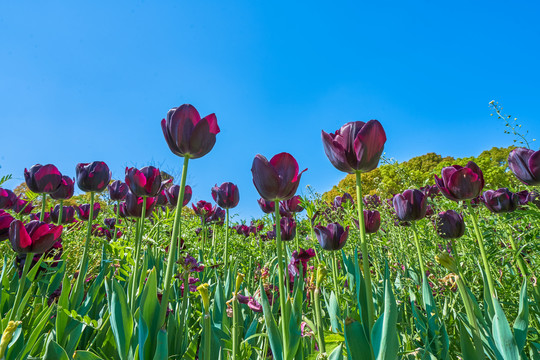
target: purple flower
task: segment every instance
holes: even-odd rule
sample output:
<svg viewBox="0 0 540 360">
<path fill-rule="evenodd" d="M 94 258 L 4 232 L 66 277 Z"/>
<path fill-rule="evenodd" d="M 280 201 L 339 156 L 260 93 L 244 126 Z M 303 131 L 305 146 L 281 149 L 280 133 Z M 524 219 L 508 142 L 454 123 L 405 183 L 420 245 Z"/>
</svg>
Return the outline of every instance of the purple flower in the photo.
<svg viewBox="0 0 540 360">
<path fill-rule="evenodd" d="M 15 220 L 11 222 L 9 232 L 9 237 L 13 250 L 18 253 L 29 253 L 40 254 L 50 249 L 58 239 L 59 240 L 62 233 L 62 226 L 58 226 L 37 221 L 31 221 L 25 225 L 20 220 Z"/>
<path fill-rule="evenodd" d="M 365 232 L 368 233 L 374 233 L 378 231 L 380 227 L 381 221 L 381 219 L 379 211 L 375 210 L 364 210 L 364 218 Z"/>
<path fill-rule="evenodd" d="M 427 208 L 426 197 L 422 191 L 415 189 L 408 189 L 403 192 L 403 194 L 397 194 L 393 199 L 393 203 L 398 219 L 406 222 L 410 221 L 419 220 L 425 217 Z"/>
<path fill-rule="evenodd" d="M 65 224 L 72 223 L 74 220 L 75 211 L 74 207 L 70 206 L 63 206 L 62 213 L 62 219 L 61 224 Z M 51 218 L 53 223 L 58 223 L 59 218 L 59 214 L 60 206 L 58 203 L 50 212 Z"/>
<path fill-rule="evenodd" d="M 540 185 L 540 151 L 536 151 L 524 148 L 516 148 L 509 153 L 508 160 L 508 165 L 510 169 L 521 182 L 527 185 Z"/>
<path fill-rule="evenodd" d="M 491 212 L 496 213 L 512 212 L 515 211 L 520 203 L 520 199 L 518 195 L 511 192 L 506 188 L 502 188 L 497 190 L 488 190 L 484 192 L 483 196 L 485 205 Z"/>
<path fill-rule="evenodd" d="M 139 197 L 130 192 L 126 195 L 125 206 L 125 212 L 128 217 L 136 218 L 140 218 L 142 215 L 143 197 Z M 146 199 L 145 218 L 149 217 L 152 213 L 155 203 L 155 197 L 147 197 Z M 119 211 L 122 212 L 122 206 Z"/>
<path fill-rule="evenodd" d="M 202 200 L 201 200 L 196 203 L 196 205 L 192 204 L 193 211 L 194 211 L 196 215 L 200 217 L 202 224 L 207 223 L 209 217 L 211 217 L 217 207 L 218 206 L 212 206 L 212 204 L 206 201 Z"/>
<path fill-rule="evenodd" d="M 215 223 L 220 226 L 224 224 L 226 214 L 225 210 L 219 207 L 215 207 L 213 213 L 207 218 L 207 222 L 208 224 Z"/>
<path fill-rule="evenodd" d="M 120 201 L 124 200 L 126 196 L 129 189 L 128 188 L 127 184 L 119 180 L 114 180 L 109 186 L 108 184 L 109 195 L 111 200 L 114 201 Z"/>
<path fill-rule="evenodd" d="M 17 200 L 17 196 L 11 190 L 0 188 L 0 209 L 8 209 L 12 208 L 15 204 Z"/>
<path fill-rule="evenodd" d="M 300 172 L 297 162 L 293 156 L 287 153 L 281 153 L 276 155 L 269 161 L 263 156 L 259 154 L 254 158 L 253 164 L 251 169 L 253 177 L 253 182 L 257 190 L 263 199 L 270 201 L 276 201 L 287 200 L 294 196 L 299 184 L 302 175 L 307 169 Z"/>
<path fill-rule="evenodd" d="M 50 212 L 46 212 L 44 213 L 43 222 L 47 223 L 51 223 L 52 220 Z M 41 217 L 41 212 L 37 212 L 39 213 L 31 214 L 29 216 L 30 220 L 37 220 L 39 221 Z"/>
<path fill-rule="evenodd" d="M 61 179 L 60 185 L 55 192 L 51 193 L 51 198 L 55 199 L 56 200 L 65 200 L 69 199 L 73 196 L 74 192 L 74 179 L 73 179 L 68 176 L 64 175 Z"/>
<path fill-rule="evenodd" d="M 49 194 L 55 192 L 59 187 L 62 180 L 62 176 L 58 169 L 54 165 L 50 164 L 45 165 L 37 164 L 30 168 L 30 170 L 24 169 L 24 175 L 26 184 L 31 191 L 35 193 L 47 193 Z"/>
<path fill-rule="evenodd" d="M 321 132 L 325 153 L 332 164 L 339 170 L 351 174 L 358 172 L 368 172 L 376 168 L 382 154 L 386 140 L 386 134 L 381 124 L 376 120 L 371 120 L 366 123 L 359 121 L 347 123 L 334 133 Z"/>
<path fill-rule="evenodd" d="M 281 201 L 280 205 L 282 205 L 284 209 L 287 213 L 298 213 L 303 211 L 304 209 L 301 205 L 301 201 L 302 201 L 301 197 L 298 195 L 296 195 L 291 198 L 287 200 Z"/>
<path fill-rule="evenodd" d="M 0 210 L 0 241 L 6 240 L 9 236 L 9 230 L 11 222 L 15 219 L 11 216 L 11 215 L 3 210 Z"/>
<path fill-rule="evenodd" d="M 79 219 L 83 220 L 84 221 L 88 221 L 90 216 L 90 204 L 82 204 L 76 208 Z M 92 220 L 95 220 L 99 214 L 101 207 L 99 203 L 94 203 Z"/>
<path fill-rule="evenodd" d="M 165 190 L 165 195 L 166 195 L 169 202 L 172 206 L 177 206 L 180 190 L 180 186 L 178 185 L 172 185 L 171 187 Z M 184 191 L 183 206 L 186 206 L 188 204 L 192 197 L 192 188 L 188 185 L 186 185 Z"/>
<path fill-rule="evenodd" d="M 91 163 L 81 163 L 77 164 L 76 169 L 76 178 L 78 186 L 80 189 L 86 192 L 102 192 L 106 188 L 109 183 L 111 178 L 111 174 L 108 166 L 103 162 L 99 161 L 95 161 Z"/>
<path fill-rule="evenodd" d="M 518 196 L 519 200 L 519 205 L 525 205 L 527 204 L 529 200 L 529 196 L 530 192 L 526 190 L 525 190 L 514 193 Z"/>
<path fill-rule="evenodd" d="M 437 234 L 442 238 L 447 239 L 459 238 L 463 235 L 465 230 L 465 226 L 464 221 L 462 215 L 453 210 L 449 210 L 444 212 L 440 212 L 436 217 L 434 222 L 436 227 Z"/>
<path fill-rule="evenodd" d="M 163 185 L 172 181 L 172 178 L 162 183 L 160 170 L 152 166 L 146 166 L 139 170 L 133 167 L 128 169 L 126 166 L 125 175 L 125 181 L 131 192 L 136 195 L 142 197 L 156 197 L 161 190 Z"/>
<path fill-rule="evenodd" d="M 32 202 L 27 201 L 20 198 L 17 198 L 12 208 L 13 211 L 18 214 L 22 214 L 26 215 L 30 214 L 35 207 L 35 206 L 32 205 Z"/>
<path fill-rule="evenodd" d="M 216 136 L 220 131 L 215 114 L 213 113 L 201 119 L 199 114 L 195 107 L 189 104 L 185 104 L 179 107 L 170 109 L 166 118 L 162 120 L 161 125 L 166 141 L 171 151 L 176 155 L 194 159 L 199 158 L 209 153 L 214 146 L 216 141 Z"/>
<path fill-rule="evenodd" d="M 275 203 L 272 201 L 268 201 L 262 198 L 261 198 L 257 200 L 257 201 L 262 211 L 267 214 L 274 213 L 275 211 Z"/>
<path fill-rule="evenodd" d="M 482 171 L 474 162 L 470 161 L 465 167 L 455 165 L 443 168 L 440 178 L 435 175 L 436 184 L 444 196 L 453 201 L 470 200 L 479 196 L 484 186 L 484 180 Z"/>
<path fill-rule="evenodd" d="M 290 241 L 294 239 L 296 234 L 296 227 L 297 225 L 293 218 L 289 217 L 284 217 L 280 219 L 281 239 L 283 241 Z"/>
<path fill-rule="evenodd" d="M 299 276 L 300 272 L 300 263 L 302 267 L 303 276 L 305 277 L 308 265 L 308 261 L 315 256 L 315 252 L 312 248 L 305 250 L 300 247 L 300 251 L 293 251 L 290 262 L 288 266 L 290 277 L 295 277 Z M 290 279 L 292 283 L 295 279 Z"/>
<path fill-rule="evenodd" d="M 349 227 L 345 228 L 338 223 L 331 223 L 326 227 L 319 225 L 315 226 L 314 230 L 320 245 L 325 250 L 333 251 L 342 249 L 346 243 L 347 240 Z"/>
<path fill-rule="evenodd" d="M 239 192 L 238 187 L 234 184 L 230 182 L 226 182 L 218 187 L 217 185 L 211 189 L 211 193 L 214 200 L 219 206 L 225 209 L 233 208 L 237 206 L 239 202 Z"/>
<path fill-rule="evenodd" d="M 333 204 L 334 208 L 342 208 L 343 204 L 348 202 L 350 204 L 354 204 L 354 202 L 352 197 L 349 193 L 345 193 L 341 196 L 336 196 L 334 199 Z"/>
</svg>

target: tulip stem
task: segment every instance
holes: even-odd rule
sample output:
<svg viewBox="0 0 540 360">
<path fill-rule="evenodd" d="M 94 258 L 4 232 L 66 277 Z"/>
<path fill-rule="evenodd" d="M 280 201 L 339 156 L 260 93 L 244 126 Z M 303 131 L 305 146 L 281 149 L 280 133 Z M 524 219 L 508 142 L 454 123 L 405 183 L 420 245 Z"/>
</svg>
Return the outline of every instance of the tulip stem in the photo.
<svg viewBox="0 0 540 360">
<path fill-rule="evenodd" d="M 288 349 L 289 344 L 288 339 L 289 332 L 288 331 L 288 320 L 285 295 L 286 291 L 284 284 L 284 277 L 283 260 L 281 234 L 280 218 L 279 207 L 279 201 L 275 201 L 275 208 L 276 238 L 277 252 L 278 270 L 279 292 L 280 300 L 281 318 L 281 322 L 283 341 L 283 359 L 287 359 Z"/>
<path fill-rule="evenodd" d="M 79 304 L 82 300 L 84 292 L 84 283 L 86 276 L 88 268 L 88 255 L 89 245 L 92 233 L 92 225 L 94 209 L 94 192 L 90 192 L 90 200 L 89 215 L 87 227 L 87 231 L 84 249 L 78 276 L 77 280 L 73 294 L 74 294 L 73 298 L 74 302 L 72 303 L 73 307 Z"/>
<path fill-rule="evenodd" d="M 61 225 L 62 224 L 63 208 L 63 199 L 61 199 L 59 205 L 58 218 L 57 225 Z"/>
<path fill-rule="evenodd" d="M 332 251 L 333 271 L 334 274 L 333 279 L 338 307 L 339 307 L 340 301 L 339 302 L 340 297 L 338 283 L 338 272 L 337 263 L 336 252 L 338 251 Z"/>
<path fill-rule="evenodd" d="M 133 278 L 132 284 L 130 302 L 131 300 L 131 311 L 133 312 L 135 311 L 136 295 L 138 287 L 137 283 L 138 281 L 138 272 L 140 264 L 140 252 L 142 240 L 144 229 L 144 224 L 146 213 L 146 209 L 147 197 L 144 196 L 141 211 L 141 215 L 138 226 L 138 231 L 136 232 L 135 245 L 136 252 L 134 261 Z"/>
<path fill-rule="evenodd" d="M 114 229 L 111 229 L 114 231 L 112 241 L 113 243 L 116 239 L 117 235 L 117 226 L 119 222 L 119 221 L 120 201 L 117 201 L 116 214 Z M 159 241 L 159 236 L 158 239 Z"/>
<path fill-rule="evenodd" d="M 42 206 L 40 216 L 40 222 L 43 222 L 45 217 L 46 203 L 46 193 L 43 193 L 42 196 Z"/>
<path fill-rule="evenodd" d="M 232 360 L 237 360 L 240 351 L 239 334 L 239 308 L 238 304 L 237 293 L 234 293 L 232 302 L 233 314 L 232 335 Z"/>
<path fill-rule="evenodd" d="M 320 277 L 315 274 L 316 278 L 317 278 L 316 282 L 316 286 L 314 292 L 314 300 L 315 312 L 317 331 L 317 336 L 321 354 L 322 353 L 326 353 L 326 349 L 324 335 L 324 328 L 322 320 L 321 312 L 320 295 Z M 317 266 L 317 273 L 319 270 L 320 265 Z"/>
<path fill-rule="evenodd" d="M 477 240 L 478 245 L 482 258 L 484 269 L 487 279 L 489 289 L 488 290 L 492 297 L 497 297 L 492 276 L 491 273 L 487 257 L 483 242 L 483 238 L 478 227 L 476 214 L 473 208 L 470 200 L 467 200 L 467 205 L 472 221 L 474 230 Z"/>
<path fill-rule="evenodd" d="M 357 171 L 356 174 L 356 190 L 357 206 L 359 225 L 363 269 L 366 286 L 366 293 L 368 309 L 369 330 L 372 328 L 374 321 L 374 309 L 371 277 L 369 265 L 369 258 L 366 239 L 365 232 L 365 226 L 363 210 L 361 178 L 361 173 Z"/>
<path fill-rule="evenodd" d="M 413 236 L 415 243 L 419 264 L 420 269 L 421 273 L 421 277 L 422 281 L 426 274 L 422 257 L 422 253 L 419 240 L 417 233 L 416 225 L 415 225 L 414 221 L 411 221 L 411 225 L 413 232 Z"/>
<path fill-rule="evenodd" d="M 226 223 L 225 230 L 225 240 L 224 259 L 224 264 L 226 269 L 228 265 L 228 252 L 229 230 L 229 208 L 227 208 L 226 211 L 226 218 L 225 225 Z"/>
<path fill-rule="evenodd" d="M 181 222 L 181 214 L 183 206 L 184 194 L 188 167 L 189 157 L 185 156 L 183 166 L 180 189 L 173 226 L 171 241 L 169 248 L 169 254 L 164 284 L 164 289 L 158 321 L 160 327 L 164 325 L 169 301 L 171 286 L 171 281 L 174 268 L 177 257 L 177 243 L 179 242 L 178 238 L 180 234 Z M 183 339 L 179 340 L 183 342 Z"/>
<path fill-rule="evenodd" d="M 26 253 L 25 261 L 22 274 L 19 280 L 18 288 L 13 306 L 8 322 L 14 320 L 17 313 L 19 309 L 19 305 L 23 294 L 27 275 L 31 264 L 33 260 L 33 253 Z"/>
<path fill-rule="evenodd" d="M 471 326 L 473 340 L 476 354 L 478 359 L 485 359 L 483 347 L 477 320 L 474 310 L 471 298 L 470 297 L 465 283 L 462 277 L 460 270 L 458 268 L 456 279 L 457 286 L 461 296 L 464 303 L 465 308 L 470 328 Z M 465 336 L 469 336 L 466 333 Z"/>
</svg>

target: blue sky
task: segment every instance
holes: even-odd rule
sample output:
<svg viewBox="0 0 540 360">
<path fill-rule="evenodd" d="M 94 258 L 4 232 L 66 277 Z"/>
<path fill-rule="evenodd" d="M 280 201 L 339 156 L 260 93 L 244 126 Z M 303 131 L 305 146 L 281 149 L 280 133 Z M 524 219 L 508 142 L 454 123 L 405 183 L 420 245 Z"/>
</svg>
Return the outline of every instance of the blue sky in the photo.
<svg viewBox="0 0 540 360">
<path fill-rule="evenodd" d="M 509 114 L 516 116 L 533 137 L 540 137 L 539 99 L 540 95 L 540 26 L 537 20 L 540 8 L 537 2 L 469 1 L 355 1 L 335 3 L 316 1 L 5 1 L 0 3 L 0 121 L 2 132 L 0 175 L 11 173 L 15 178 L 4 186 L 11 189 L 24 180 L 23 169 L 37 163 L 53 163 L 65 174 L 74 176 L 76 163 L 104 160 L 113 172 L 113 178 L 124 178 L 124 167 L 153 165 L 178 176 L 182 160 L 169 152 L 159 123 L 170 108 L 191 102 L 203 116 L 215 112 L 221 129 L 215 148 L 207 156 L 190 162 L 188 182 L 194 189 L 194 199 L 211 200 L 210 188 L 227 180 L 238 184 L 241 197 L 237 212 L 242 219 L 260 215 L 250 169 L 257 152 L 269 157 L 284 150 L 296 157 L 302 169 L 307 167 L 299 191 L 309 184 L 322 194 L 343 177 L 325 157 L 319 131 L 334 131 L 347 121 L 378 119 L 387 131 L 386 156 L 402 161 L 429 152 L 458 157 L 478 154 L 486 148 L 512 145 L 512 137 L 504 134 L 504 122 L 490 116 L 489 101 L 497 100 Z"/>
</svg>

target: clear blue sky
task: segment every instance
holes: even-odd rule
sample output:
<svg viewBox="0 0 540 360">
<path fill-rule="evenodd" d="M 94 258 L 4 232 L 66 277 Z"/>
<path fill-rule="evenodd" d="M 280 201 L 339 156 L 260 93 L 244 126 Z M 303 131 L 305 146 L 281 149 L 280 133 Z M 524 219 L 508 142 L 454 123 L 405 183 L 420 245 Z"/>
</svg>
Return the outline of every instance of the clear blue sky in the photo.
<svg viewBox="0 0 540 360">
<path fill-rule="evenodd" d="M 23 169 L 37 163 L 53 163 L 65 174 L 74 176 L 76 163 L 103 160 L 110 166 L 114 177 L 123 179 L 125 166 L 154 165 L 178 176 L 182 160 L 170 152 L 163 138 L 160 122 L 170 108 L 187 102 L 196 106 L 202 116 L 215 112 L 222 131 L 213 150 L 207 156 L 190 162 L 188 182 L 194 189 L 194 199 L 211 200 L 210 187 L 228 180 L 238 184 L 241 198 L 237 211 L 242 219 L 260 215 L 250 169 L 257 152 L 269 157 L 286 150 L 296 157 L 301 168 L 310 168 L 302 177 L 300 192 L 309 184 L 322 194 L 343 177 L 325 157 L 319 131 L 334 131 L 347 121 L 379 119 L 387 131 L 386 155 L 401 161 L 429 152 L 458 157 L 478 154 L 486 148 L 512 145 L 512 137 L 504 134 L 504 122 L 490 116 L 489 101 L 495 98 L 511 114 L 517 116 L 533 137 L 540 137 L 540 46 L 539 4 L 533 1 L 355 1 L 332 3 L 322 1 L 20 1 L 0 2 L 0 122 L 1 126 L 0 175 L 11 173 L 15 176 L 5 187 L 12 188 L 24 180 Z"/>
</svg>

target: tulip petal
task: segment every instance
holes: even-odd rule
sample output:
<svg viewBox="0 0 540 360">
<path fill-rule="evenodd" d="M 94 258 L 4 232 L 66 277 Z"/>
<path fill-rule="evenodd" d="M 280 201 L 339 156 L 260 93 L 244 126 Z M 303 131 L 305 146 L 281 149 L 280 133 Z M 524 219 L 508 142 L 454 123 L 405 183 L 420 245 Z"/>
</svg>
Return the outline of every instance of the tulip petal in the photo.
<svg viewBox="0 0 540 360">
<path fill-rule="evenodd" d="M 508 165 L 511 170 L 518 179 L 522 182 L 527 185 L 533 185 L 534 181 L 534 177 L 529 168 L 530 160 L 534 152 L 533 150 L 529 149 L 522 148 L 518 148 L 511 151 L 508 157 Z"/>
<path fill-rule="evenodd" d="M 382 154 L 386 140 L 386 134 L 380 122 L 376 120 L 370 120 L 363 126 L 356 136 L 353 144 L 358 163 L 357 170 L 364 172 L 368 172 L 376 168 Z"/>
<path fill-rule="evenodd" d="M 540 184 L 540 151 L 535 151 L 530 157 L 528 162 L 528 166 L 530 171 L 530 173 L 533 179 L 534 185 L 536 185 Z"/>
<path fill-rule="evenodd" d="M 323 131 L 322 129 L 321 134 L 323 145 L 324 150 L 326 155 L 334 167 L 339 170 L 351 174 L 356 171 L 348 163 L 346 155 L 344 146 L 338 139 L 334 140 L 331 135 Z M 344 138 L 339 138 L 342 140 Z"/>
<path fill-rule="evenodd" d="M 220 131 L 220 129 L 217 123 L 217 118 L 214 112 L 212 114 L 205 116 L 201 121 L 207 120 L 206 121 L 208 122 L 209 126 L 209 130 L 212 134 L 217 135 Z"/>
<path fill-rule="evenodd" d="M 207 154 L 211 151 L 215 144 L 216 140 L 216 135 L 210 132 L 210 126 L 207 120 L 202 120 L 198 123 L 197 123 L 191 134 L 189 141 L 189 150 L 190 158 L 194 159 L 199 158 Z"/>
<path fill-rule="evenodd" d="M 253 182 L 257 190 L 263 199 L 270 201 L 280 200 L 277 197 L 279 189 L 280 179 L 277 172 L 274 168 L 263 155 L 257 154 L 253 161 L 252 168 Z"/>
</svg>

